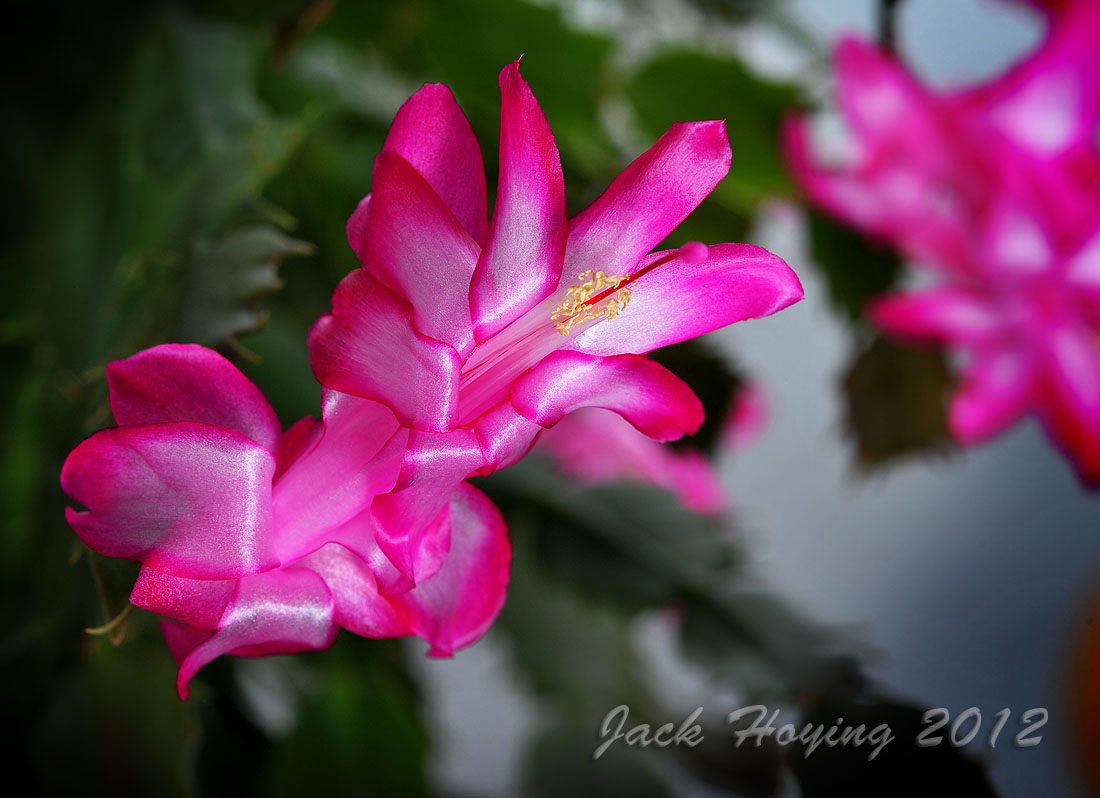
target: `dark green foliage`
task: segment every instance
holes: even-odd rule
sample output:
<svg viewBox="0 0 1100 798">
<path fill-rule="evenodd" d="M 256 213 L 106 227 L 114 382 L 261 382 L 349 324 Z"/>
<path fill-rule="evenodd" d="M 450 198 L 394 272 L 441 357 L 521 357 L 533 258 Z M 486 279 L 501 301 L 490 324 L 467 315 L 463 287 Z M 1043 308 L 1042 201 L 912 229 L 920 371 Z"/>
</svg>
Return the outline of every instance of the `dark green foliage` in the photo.
<svg viewBox="0 0 1100 798">
<path fill-rule="evenodd" d="M 955 446 L 947 429 L 946 404 L 953 382 L 942 353 L 934 349 L 907 347 L 877 336 L 861 348 L 847 370 L 841 386 L 847 409 L 845 421 L 854 445 L 857 465 L 863 470 L 869 471 L 890 461 L 917 454 L 951 452 Z"/>
</svg>

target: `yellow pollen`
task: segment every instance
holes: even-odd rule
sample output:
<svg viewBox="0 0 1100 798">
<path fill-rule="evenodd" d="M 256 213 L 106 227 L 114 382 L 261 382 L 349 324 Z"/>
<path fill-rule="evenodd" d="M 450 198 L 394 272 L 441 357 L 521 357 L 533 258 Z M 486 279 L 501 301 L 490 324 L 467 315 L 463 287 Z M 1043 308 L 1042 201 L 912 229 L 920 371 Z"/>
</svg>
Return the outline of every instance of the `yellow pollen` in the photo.
<svg viewBox="0 0 1100 798">
<path fill-rule="evenodd" d="M 566 299 L 551 312 L 550 320 L 559 320 L 555 326 L 561 335 L 568 335 L 572 327 L 584 322 L 602 317 L 611 320 L 620 315 L 629 304 L 632 296 L 632 288 L 624 287 L 616 290 L 603 301 L 589 304 L 592 297 L 617 288 L 629 278 L 625 275 L 609 275 L 602 271 L 587 270 L 577 276 L 581 282 L 568 288 Z"/>
</svg>

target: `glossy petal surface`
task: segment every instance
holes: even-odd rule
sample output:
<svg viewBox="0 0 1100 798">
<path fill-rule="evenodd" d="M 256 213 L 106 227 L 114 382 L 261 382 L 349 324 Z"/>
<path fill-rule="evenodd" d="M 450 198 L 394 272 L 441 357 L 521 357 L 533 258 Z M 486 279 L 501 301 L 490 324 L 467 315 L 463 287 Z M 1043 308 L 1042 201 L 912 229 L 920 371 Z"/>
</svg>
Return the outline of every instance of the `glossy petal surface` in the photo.
<svg viewBox="0 0 1100 798">
<path fill-rule="evenodd" d="M 237 432 L 204 424 L 184 422 L 103 430 L 82 443 L 69 456 L 62 472 L 62 486 L 69 496 L 89 509 L 83 512 L 66 508 L 67 521 L 89 546 L 107 556 L 130 558 L 172 575 L 208 579 L 236 577 L 265 570 L 278 564 L 272 537 L 271 482 L 276 463 L 270 452 Z"/>
</svg>

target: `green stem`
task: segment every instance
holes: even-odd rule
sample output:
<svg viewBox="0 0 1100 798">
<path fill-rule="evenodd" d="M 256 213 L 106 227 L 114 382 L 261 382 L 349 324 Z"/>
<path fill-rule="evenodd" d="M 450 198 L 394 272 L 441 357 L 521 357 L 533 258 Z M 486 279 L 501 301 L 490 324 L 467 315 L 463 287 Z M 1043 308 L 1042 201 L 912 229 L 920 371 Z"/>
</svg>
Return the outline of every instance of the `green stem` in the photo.
<svg viewBox="0 0 1100 798">
<path fill-rule="evenodd" d="M 879 0 L 878 7 L 878 19 L 879 39 L 882 49 L 892 55 L 896 53 L 897 40 L 896 35 L 896 27 L 897 12 L 902 0 Z"/>
</svg>

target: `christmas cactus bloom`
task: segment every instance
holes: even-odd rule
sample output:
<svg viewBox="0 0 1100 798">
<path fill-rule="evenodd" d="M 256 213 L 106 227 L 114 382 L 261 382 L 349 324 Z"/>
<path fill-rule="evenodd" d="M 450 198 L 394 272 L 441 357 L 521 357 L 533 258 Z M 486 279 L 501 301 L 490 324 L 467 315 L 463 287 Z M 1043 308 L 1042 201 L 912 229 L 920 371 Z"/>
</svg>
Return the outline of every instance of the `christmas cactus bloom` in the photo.
<svg viewBox="0 0 1100 798">
<path fill-rule="evenodd" d="M 541 434 L 538 446 L 554 458 L 562 471 L 585 484 L 596 484 L 617 480 L 640 481 L 671 491 L 686 508 L 703 515 L 719 515 L 729 507 L 729 498 L 712 459 L 699 449 L 677 449 L 646 437 L 622 417 L 611 411 L 593 407 L 580 409 Z M 736 452 L 756 438 L 765 423 L 767 410 L 762 391 L 756 385 L 744 385 L 737 390 L 721 428 L 719 444 L 723 451 Z"/>
<path fill-rule="evenodd" d="M 677 124 L 628 167 L 592 205 L 568 221 L 559 153 L 549 125 L 515 62 L 499 74 L 502 98 L 499 184 L 492 222 L 488 222 L 483 161 L 469 124 L 446 86 L 426 85 L 401 108 L 373 169 L 372 190 L 348 222 L 349 240 L 364 266 L 343 279 L 333 297 L 333 312 L 319 320 L 310 334 L 311 361 L 317 378 L 328 388 L 386 404 L 410 433 L 397 489 L 374 502 L 378 544 L 390 560 L 417 585 L 439 567 L 448 544 L 421 521 L 435 516 L 444 497 L 469 474 L 488 474 L 523 457 L 541 432 L 582 406 L 614 411 L 651 438 L 665 442 L 695 431 L 703 418 L 700 402 L 683 382 L 643 354 L 741 320 L 771 314 L 803 297 L 798 279 L 783 261 L 758 247 L 730 243 L 651 252 L 704 199 L 729 170 L 730 151 L 723 121 Z"/>
<path fill-rule="evenodd" d="M 937 93 L 927 88 L 894 59 L 868 43 L 849 37 L 838 43 L 835 61 L 839 108 L 851 135 L 839 162 L 827 164 L 813 151 L 808 120 L 800 116 L 789 121 L 785 131 L 785 153 L 791 170 L 813 202 L 852 226 L 895 246 L 923 266 L 967 271 L 973 265 L 970 225 L 957 223 L 960 218 L 972 220 L 988 212 L 993 195 L 990 185 L 1002 185 L 1011 167 L 1030 192 L 1048 192 L 1047 202 L 1059 200 L 1061 171 L 1079 172 L 1082 180 L 1100 180 L 1094 147 L 1100 114 L 1100 50 L 1094 44 L 1095 31 L 1100 28 L 1100 3 L 1070 3 L 1050 21 L 1048 35 L 1041 47 L 995 81 L 966 89 Z M 1067 208 L 1065 213 L 1087 212 L 1087 208 Z"/>
<path fill-rule="evenodd" d="M 995 80 L 962 90 L 936 93 L 927 89 L 894 60 L 855 38 L 843 41 L 836 50 L 840 107 L 852 133 L 852 156 L 840 166 L 822 167 L 812 153 L 806 122 L 796 119 L 787 127 L 787 152 L 792 169 L 813 201 L 850 224 L 893 245 L 934 274 L 935 289 L 887 297 L 871 306 L 870 316 L 884 331 L 904 339 L 936 341 L 961 356 L 962 379 L 948 415 L 954 437 L 966 444 L 986 440 L 1025 414 L 1036 416 L 1088 484 L 1100 484 L 1100 358 L 1095 344 L 1100 328 L 1097 288 L 1100 283 L 1100 158 L 1096 146 L 1100 109 L 1100 52 L 1095 45 L 1095 31 L 1100 29 L 1100 3 L 1049 3 L 1048 35 L 1036 51 Z"/>
<path fill-rule="evenodd" d="M 883 297 L 870 307 L 870 318 L 886 332 L 907 340 L 937 342 L 962 355 L 962 381 L 950 404 L 949 417 L 951 432 L 961 443 L 978 443 L 998 433 L 1024 414 L 1034 415 L 1075 464 L 1083 481 L 1100 486 L 1100 295 L 1100 197 L 1093 188 L 1094 224 L 1079 230 L 1067 230 L 1058 205 L 1052 207 L 1005 192 L 978 235 L 975 273 L 943 280 L 934 289 Z"/>
<path fill-rule="evenodd" d="M 180 665 L 178 685 L 182 698 L 195 671 L 222 654 L 253 656 L 325 648 L 333 642 L 339 626 L 368 637 L 419 635 L 432 645 L 432 654 L 447 655 L 481 636 L 503 604 L 510 552 L 502 519 L 489 501 L 472 487 L 456 484 L 430 523 L 449 543 L 449 552 L 432 578 L 415 586 L 390 564 L 377 545 L 370 507 L 375 498 L 393 489 L 399 475 L 409 434 L 385 405 L 327 390 L 321 420 L 303 419 L 284 432 L 266 398 L 241 372 L 214 351 L 191 345 L 163 345 L 110 364 L 107 370 L 111 407 L 119 427 L 100 431 L 79 445 L 66 459 L 60 480 L 66 493 L 86 510 L 66 508 L 68 523 L 91 548 L 107 556 L 135 559 L 143 565 L 130 601 L 166 617 L 161 627 Z"/>
<path fill-rule="evenodd" d="M 554 458 L 562 471 L 584 484 L 596 484 L 619 480 L 643 482 L 662 488 L 676 495 L 685 508 L 703 515 L 718 515 L 726 509 L 727 497 L 711 460 L 700 450 L 677 450 L 644 435 L 617 413 L 597 407 L 587 407 L 570 414 L 555 426 L 542 433 L 538 446 Z"/>
</svg>

